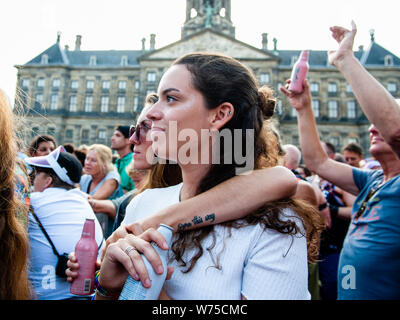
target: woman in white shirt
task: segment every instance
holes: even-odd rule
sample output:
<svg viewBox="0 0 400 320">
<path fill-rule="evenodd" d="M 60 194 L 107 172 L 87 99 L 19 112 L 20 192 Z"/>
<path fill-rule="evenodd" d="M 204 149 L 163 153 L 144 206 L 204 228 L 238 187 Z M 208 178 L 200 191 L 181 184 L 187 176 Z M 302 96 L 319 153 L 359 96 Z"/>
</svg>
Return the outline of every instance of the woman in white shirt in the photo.
<svg viewBox="0 0 400 320">
<path fill-rule="evenodd" d="M 169 188 L 147 190 L 134 198 L 127 208 L 124 225 L 148 216 L 150 207 L 153 212 L 195 196 L 246 170 L 276 166 L 279 158 L 274 136 L 266 120 L 272 117 L 276 103 L 269 88 L 258 89 L 255 77 L 248 68 L 230 57 L 210 54 L 191 54 L 178 59 L 162 78 L 158 88 L 159 101 L 151 107 L 146 116 L 152 121 L 151 135 L 152 147 L 158 157 L 177 162 L 182 171 L 183 183 Z M 187 230 L 185 225 L 181 226 L 181 231 L 174 237 L 170 252 L 172 266 L 176 269 L 164 287 L 166 296 L 177 299 L 309 299 L 307 261 L 315 259 L 319 233 L 315 231 L 319 215 L 313 208 L 297 201 L 286 199 L 257 208 L 245 218 L 196 230 Z M 148 241 L 153 240 L 165 249 L 159 234 L 153 229 L 138 237 L 130 235 L 109 247 L 102 264 L 99 281 L 102 287 L 114 292 L 121 290 L 124 281 L 119 262 L 134 276 L 138 274 L 143 284 L 148 287 L 150 283 L 138 251 L 143 252 L 156 269 L 160 265 L 158 257 Z M 220 139 L 217 145 L 214 139 L 215 135 L 229 138 Z M 199 217 L 195 217 L 192 224 L 200 223 Z M 220 199 L 229 205 L 229 199 Z M 125 250 L 131 246 L 138 250 Z"/>
</svg>

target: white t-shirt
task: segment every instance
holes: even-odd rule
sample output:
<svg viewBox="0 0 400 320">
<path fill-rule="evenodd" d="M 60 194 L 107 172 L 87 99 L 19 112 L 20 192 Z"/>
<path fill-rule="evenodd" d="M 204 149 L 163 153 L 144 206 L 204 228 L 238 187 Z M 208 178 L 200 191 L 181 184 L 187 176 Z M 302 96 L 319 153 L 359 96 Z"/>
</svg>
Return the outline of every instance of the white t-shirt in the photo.
<svg viewBox="0 0 400 320">
<path fill-rule="evenodd" d="M 96 242 L 100 245 L 102 241 L 103 237 L 102 229 L 96 218 L 92 209 L 87 200 L 87 195 L 78 189 L 67 190 L 60 188 L 49 188 L 41 192 L 33 192 L 31 195 L 31 204 L 35 213 L 44 227 L 57 250 L 59 254 L 69 253 L 75 250 L 75 245 L 80 239 L 86 218 L 95 219 L 95 234 Z M 29 212 L 29 228 L 28 230 L 30 242 L 30 263 L 29 278 L 32 283 L 33 287 L 38 299 L 51 300 L 57 300 L 70 298 L 74 296 L 70 292 L 70 284 L 63 278 L 56 276 L 55 271 L 58 259 L 54 253 L 50 244 L 43 233 L 34 217 Z"/>
<path fill-rule="evenodd" d="M 283 300 L 290 299 L 310 299 L 311 295 L 308 291 L 308 271 L 306 238 L 299 234 L 295 236 L 286 235 L 270 229 L 264 229 L 262 225 L 258 224 L 239 228 L 229 228 L 219 225 L 215 225 L 215 246 L 210 253 L 207 249 L 214 243 L 212 235 L 207 236 L 202 242 L 203 254 L 189 273 L 181 273 L 187 267 L 181 268 L 177 261 L 173 260 L 171 264 L 175 269 L 171 279 L 164 286 L 166 292 L 172 299 L 181 300 L 228 300 L 241 299 L 243 295 L 248 299 L 264 300 L 269 299 Z M 134 198 L 127 207 L 126 214 L 123 224 L 128 224 L 152 214 L 164 208 L 179 202 L 179 195 L 182 184 L 167 188 L 146 190 Z M 188 262 L 196 250 L 185 250 L 184 261 Z M 285 209 L 283 215 L 298 217 L 291 210 Z M 222 268 L 218 269 L 213 267 L 218 259 Z"/>
</svg>

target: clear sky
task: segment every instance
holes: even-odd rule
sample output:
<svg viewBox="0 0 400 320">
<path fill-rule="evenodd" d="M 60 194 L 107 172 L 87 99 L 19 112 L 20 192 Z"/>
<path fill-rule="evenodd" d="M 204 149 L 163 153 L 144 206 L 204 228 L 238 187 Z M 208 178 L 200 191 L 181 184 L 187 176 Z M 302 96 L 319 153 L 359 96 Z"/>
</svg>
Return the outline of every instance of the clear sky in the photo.
<svg viewBox="0 0 400 320">
<path fill-rule="evenodd" d="M 16 69 L 14 65 L 26 63 L 56 42 L 57 32 L 61 32 L 61 46 L 68 45 L 73 50 L 76 34 L 82 35 L 82 50 L 137 50 L 141 48 L 141 39 L 145 37 L 149 46 L 149 34 L 156 33 L 156 49 L 180 39 L 182 25 L 185 19 L 185 0 L 12 0 L 0 0 L 0 33 L 2 41 L 0 59 L 0 86 L 13 101 L 16 84 Z M 330 36 L 329 27 L 335 25 L 350 26 L 350 22 L 353 18 L 358 28 L 355 49 L 360 45 L 368 47 L 370 39 L 369 30 L 374 28 L 376 42 L 400 57 L 400 43 L 398 35 L 400 31 L 400 0 L 296 0 L 232 0 L 232 21 L 236 28 L 236 39 L 261 48 L 261 35 L 264 31 L 269 34 L 270 49 L 274 37 L 278 39 L 278 49 L 295 49 L 328 50 L 333 49 L 337 46 Z"/>
</svg>

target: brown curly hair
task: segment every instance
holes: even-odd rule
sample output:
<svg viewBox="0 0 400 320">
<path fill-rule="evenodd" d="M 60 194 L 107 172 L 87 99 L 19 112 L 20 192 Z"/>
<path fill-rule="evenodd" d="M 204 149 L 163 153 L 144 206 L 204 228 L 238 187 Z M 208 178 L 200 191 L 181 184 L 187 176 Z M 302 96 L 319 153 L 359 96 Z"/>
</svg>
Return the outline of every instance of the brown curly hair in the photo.
<svg viewBox="0 0 400 320">
<path fill-rule="evenodd" d="M 258 89 L 257 82 L 251 71 L 237 60 L 220 54 L 194 53 L 179 58 L 174 65 L 185 65 L 192 75 L 192 85 L 203 95 L 208 109 L 213 109 L 225 102 L 231 103 L 234 107 L 233 118 L 221 129 L 236 130 L 242 130 L 242 150 L 246 150 L 246 130 L 254 130 L 253 154 L 245 156 L 254 158 L 254 169 L 276 166 L 280 158 L 276 137 L 271 128 L 268 120 L 273 116 L 277 100 L 273 96 L 273 91 L 267 86 Z M 281 233 L 291 235 L 302 234 L 302 230 L 296 223 L 297 218 L 293 216 L 294 219 L 282 219 L 282 210 L 286 208 L 293 210 L 301 220 L 306 234 L 308 251 L 308 262 L 314 262 L 318 257 L 320 234 L 323 228 L 323 222 L 316 208 L 302 201 L 290 199 L 284 199 L 266 204 L 240 220 L 221 224 L 230 228 L 237 228 L 260 223 L 265 227 Z M 214 237 L 214 226 L 208 226 L 195 230 L 181 231 L 171 247 L 176 260 L 184 267 L 188 266 L 184 272 L 189 272 L 204 252 L 201 242 L 210 234 Z M 197 194 L 204 192 L 233 177 L 239 168 L 244 165 L 236 162 L 233 156 L 236 146 L 232 140 L 232 145 L 227 148 L 232 151 L 227 155 L 224 138 L 220 144 L 220 151 L 221 159 L 220 164 L 212 164 L 209 171 L 199 184 Z M 189 262 L 183 260 L 184 250 L 196 248 L 195 254 Z M 211 250 L 214 244 L 206 250 Z"/>
</svg>

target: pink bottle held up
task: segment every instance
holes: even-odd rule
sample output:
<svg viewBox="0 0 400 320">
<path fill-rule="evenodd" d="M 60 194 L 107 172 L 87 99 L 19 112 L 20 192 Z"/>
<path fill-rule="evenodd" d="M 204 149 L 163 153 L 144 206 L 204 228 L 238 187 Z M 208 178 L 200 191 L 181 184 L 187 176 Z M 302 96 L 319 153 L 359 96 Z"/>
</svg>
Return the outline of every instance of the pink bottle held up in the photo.
<svg viewBox="0 0 400 320">
<path fill-rule="evenodd" d="M 76 295 L 91 295 L 94 291 L 94 279 L 98 248 L 95 238 L 95 223 L 94 219 L 86 219 L 80 240 L 77 243 L 75 249 L 75 255 L 80 267 L 79 266 L 78 277 L 74 279 L 71 285 L 70 292 Z"/>
<path fill-rule="evenodd" d="M 291 81 L 288 89 L 293 92 L 296 93 L 302 93 L 304 89 L 304 85 L 303 84 L 307 74 L 309 67 L 308 60 L 309 56 L 309 52 L 307 51 L 302 51 L 299 59 L 298 60 L 294 65 L 291 76 Z"/>
</svg>

